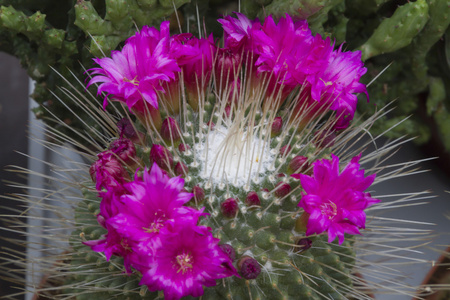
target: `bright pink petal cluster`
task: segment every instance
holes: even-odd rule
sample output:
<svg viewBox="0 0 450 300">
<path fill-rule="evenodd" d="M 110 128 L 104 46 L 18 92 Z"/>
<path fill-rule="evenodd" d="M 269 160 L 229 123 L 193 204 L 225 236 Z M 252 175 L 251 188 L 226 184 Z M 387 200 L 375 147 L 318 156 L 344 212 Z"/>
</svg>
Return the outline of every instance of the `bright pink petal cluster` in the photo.
<svg viewBox="0 0 450 300">
<path fill-rule="evenodd" d="M 379 202 L 380 200 L 372 198 L 369 193 L 364 192 L 374 181 L 376 175 L 364 176 L 364 170 L 360 169 L 359 156 L 353 158 L 341 172 L 339 168 L 339 158 L 333 154 L 331 160 L 324 159 L 315 162 L 312 176 L 300 174 L 292 174 L 294 178 L 300 179 L 304 192 L 298 206 L 302 207 L 306 213 L 310 214 L 306 227 L 306 235 L 319 234 L 324 232 L 328 232 L 328 241 L 331 242 L 337 237 L 341 245 L 345 238 L 344 234 L 360 234 L 359 229 L 365 228 L 366 218 L 365 209 L 374 204 Z"/>
<path fill-rule="evenodd" d="M 146 104 L 156 109 L 158 108 L 157 91 L 164 92 L 160 81 L 168 81 L 175 77 L 175 73 L 181 70 L 174 59 L 170 57 L 169 53 L 170 31 L 168 21 L 162 23 L 159 31 L 153 27 L 144 26 L 141 31 L 137 33 L 126 41 L 125 45 L 121 51 L 112 51 L 111 58 L 107 57 L 103 58 L 95 58 L 94 61 L 101 67 L 88 70 L 93 77 L 88 84 L 89 86 L 95 83 L 100 83 L 98 90 L 98 94 L 105 92 L 107 96 L 112 94 L 112 100 L 124 102 L 130 108 L 144 113 Z M 104 102 L 104 108 L 107 104 L 107 97 L 106 96 Z"/>
<path fill-rule="evenodd" d="M 257 86 L 261 83 L 267 85 L 268 100 L 273 102 L 276 97 L 281 98 L 280 105 L 294 88 L 300 88 L 301 94 L 299 103 L 294 112 L 300 115 L 302 111 L 306 111 L 302 118 L 311 118 L 328 109 L 336 111 L 338 120 L 334 128 L 341 129 L 347 127 L 355 114 L 357 99 L 355 93 L 367 93 L 366 86 L 358 81 L 367 72 L 361 61 L 361 52 L 342 52 L 342 45 L 338 50 L 334 50 L 334 46 L 328 38 L 324 40 L 320 35 L 313 36 L 309 29 L 306 21 L 294 22 L 288 14 L 276 24 L 271 15 L 267 17 L 262 26 L 254 21 L 250 21 L 245 15 L 237 13 L 238 18 L 226 17 L 218 21 L 223 25 L 225 33 L 225 44 L 230 50 L 245 54 L 248 61 L 255 62 L 255 71 L 252 75 L 253 84 Z"/>
<path fill-rule="evenodd" d="M 207 287 L 216 285 L 216 280 L 222 278 L 232 276 L 237 274 L 235 268 L 232 266 L 230 258 L 218 245 L 219 239 L 214 238 L 211 233 L 210 228 L 203 226 L 196 226 L 192 223 L 174 222 L 162 229 L 160 234 L 151 241 L 151 246 L 153 253 L 148 266 L 142 277 L 141 284 L 147 285 L 150 291 L 154 291 L 163 290 L 165 298 L 169 300 L 176 299 L 189 295 L 196 297 L 203 295 L 203 286 Z"/>
<path fill-rule="evenodd" d="M 237 274 L 228 255 L 219 248 L 218 244 L 219 240 L 213 237 L 210 228 L 198 225 L 199 218 L 204 215 L 203 210 L 198 210 L 184 205 L 193 197 L 192 193 L 183 192 L 184 180 L 180 177 L 169 177 L 155 162 L 150 171 L 145 168 L 142 177 L 136 175 L 134 181 L 124 183 L 122 189 L 110 189 L 99 194 L 102 199 L 98 219 L 99 223 L 108 230 L 103 239 L 85 242 L 93 251 L 104 252 L 108 260 L 112 255 L 123 256 L 126 271 L 130 273 L 133 267 L 143 275 L 141 283 L 147 285 L 150 291 L 164 290 L 166 299 L 177 299 L 190 295 L 196 297 L 203 295 L 203 286 L 211 286 L 216 284 L 216 280 Z"/>
</svg>

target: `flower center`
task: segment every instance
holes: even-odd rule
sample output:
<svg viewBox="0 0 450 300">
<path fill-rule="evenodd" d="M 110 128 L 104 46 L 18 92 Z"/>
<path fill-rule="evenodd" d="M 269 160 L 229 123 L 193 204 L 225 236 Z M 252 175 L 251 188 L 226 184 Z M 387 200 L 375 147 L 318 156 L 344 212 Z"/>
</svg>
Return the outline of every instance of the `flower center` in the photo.
<svg viewBox="0 0 450 300">
<path fill-rule="evenodd" d="M 150 224 L 148 228 L 142 228 L 148 233 L 159 233 L 160 230 L 163 226 L 164 228 L 164 222 L 165 222 L 167 218 L 166 219 L 165 213 L 162 213 L 159 211 L 155 213 L 155 216 L 152 223 Z"/>
<path fill-rule="evenodd" d="M 178 267 L 177 273 L 182 272 L 182 274 L 185 274 L 185 272 L 192 270 L 193 266 L 193 258 L 191 254 L 185 253 L 183 253 L 176 256 L 176 264 L 174 264 L 177 269 Z"/>
<path fill-rule="evenodd" d="M 124 82 L 128 82 L 136 86 L 139 86 L 139 81 L 137 80 L 137 76 L 131 80 L 127 78 L 124 77 L 123 80 Z"/>
<path fill-rule="evenodd" d="M 331 201 L 326 203 L 325 203 L 320 206 L 322 214 L 328 216 L 328 217 L 331 221 L 337 214 L 337 208 L 336 204 Z"/>
<path fill-rule="evenodd" d="M 125 251 L 130 252 L 132 251 L 132 249 L 128 243 L 128 240 L 123 238 L 120 243 L 120 244 L 123 248 Z"/>
</svg>

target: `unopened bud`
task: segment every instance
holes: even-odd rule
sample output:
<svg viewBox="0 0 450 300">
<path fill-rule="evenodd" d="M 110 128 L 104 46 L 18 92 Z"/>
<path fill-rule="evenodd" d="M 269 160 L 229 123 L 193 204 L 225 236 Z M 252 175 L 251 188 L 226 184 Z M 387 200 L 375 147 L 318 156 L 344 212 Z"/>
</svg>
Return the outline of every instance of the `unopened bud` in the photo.
<svg viewBox="0 0 450 300">
<path fill-rule="evenodd" d="M 223 215 L 227 218 L 234 218 L 237 214 L 239 210 L 239 207 L 237 202 L 236 199 L 232 198 L 228 198 L 223 202 L 221 204 L 221 210 Z"/>
<path fill-rule="evenodd" d="M 238 264 L 238 268 L 242 276 L 246 279 L 256 279 L 260 273 L 261 271 L 261 267 L 256 259 L 253 258 L 249 256 L 244 256 L 239 260 Z"/>
<path fill-rule="evenodd" d="M 271 131 L 271 137 L 273 137 L 277 136 L 281 133 L 283 125 L 283 121 L 281 117 L 275 117 L 272 124 Z"/>
<path fill-rule="evenodd" d="M 209 121 L 206 123 L 210 130 L 213 130 L 215 127 L 215 123 L 211 121 Z"/>
<path fill-rule="evenodd" d="M 194 199 L 196 205 L 202 203 L 205 198 L 205 194 L 204 190 L 200 187 L 198 186 L 194 186 L 191 191 L 194 195 L 193 199 Z"/>
<path fill-rule="evenodd" d="M 276 187 L 274 192 L 275 196 L 280 198 L 284 197 L 290 193 L 291 189 L 290 185 L 286 183 L 282 182 L 279 182 Z"/>
<path fill-rule="evenodd" d="M 188 144 L 184 144 L 182 143 L 178 146 L 178 150 L 181 152 L 184 152 L 188 150 L 189 148 L 190 150 L 190 146 Z"/>
<path fill-rule="evenodd" d="M 151 149 L 150 152 L 150 159 L 151 163 L 155 163 L 162 169 L 167 171 L 171 169 L 173 164 L 173 159 L 172 155 L 169 150 L 162 146 L 157 144 L 154 144 Z"/>
<path fill-rule="evenodd" d="M 308 158 L 304 156 L 296 156 L 289 162 L 288 167 L 288 172 L 289 174 L 298 173 L 305 173 L 309 167 Z"/>
<path fill-rule="evenodd" d="M 281 148 L 279 153 L 281 157 L 284 157 L 288 155 L 291 151 L 291 149 L 290 145 L 286 145 L 282 147 Z"/>
<path fill-rule="evenodd" d="M 168 143 L 172 144 L 180 140 L 180 129 L 178 124 L 176 120 L 170 117 L 168 117 L 163 121 L 162 126 L 160 132 L 161 133 L 161 137 Z"/>
<path fill-rule="evenodd" d="M 180 176 L 180 174 L 183 178 L 188 172 L 188 167 L 182 162 L 178 162 L 175 167 L 174 170 L 176 176 Z"/>
<path fill-rule="evenodd" d="M 297 252 L 303 252 L 307 250 L 312 247 L 312 242 L 310 239 L 306 238 L 301 238 L 296 242 L 296 246 L 294 250 Z"/>
<path fill-rule="evenodd" d="M 231 261 L 234 261 L 236 258 L 236 254 L 235 250 L 231 245 L 227 244 L 221 244 L 219 246 L 224 253 L 228 255 L 229 259 L 230 257 Z"/>
<path fill-rule="evenodd" d="M 260 206 L 261 204 L 260 198 L 256 192 L 252 191 L 253 192 L 249 192 L 245 200 L 245 204 L 248 206 Z"/>
</svg>

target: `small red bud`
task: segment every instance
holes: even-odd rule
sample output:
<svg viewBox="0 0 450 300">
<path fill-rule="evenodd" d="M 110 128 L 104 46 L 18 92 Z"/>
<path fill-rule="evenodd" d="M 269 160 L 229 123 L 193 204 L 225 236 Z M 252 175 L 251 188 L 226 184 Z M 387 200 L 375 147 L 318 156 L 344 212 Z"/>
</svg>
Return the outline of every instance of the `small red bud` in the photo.
<svg viewBox="0 0 450 300">
<path fill-rule="evenodd" d="M 211 129 L 209 130 L 213 130 L 215 127 L 215 123 L 211 121 L 209 121 L 205 124 Z"/>
<path fill-rule="evenodd" d="M 290 145 L 287 145 L 283 146 L 280 150 L 279 155 L 280 153 L 280 156 L 284 157 L 288 155 L 291 151 L 291 149 Z"/>
<path fill-rule="evenodd" d="M 295 156 L 289 163 L 288 167 L 288 171 L 290 174 L 295 173 L 305 173 L 306 171 L 309 167 L 308 158 L 304 156 Z"/>
<path fill-rule="evenodd" d="M 180 129 L 177 121 L 170 117 L 168 117 L 163 121 L 162 126 L 160 131 L 161 135 L 161 136 L 165 141 L 169 143 L 173 143 L 179 141 L 180 139 Z"/>
<path fill-rule="evenodd" d="M 180 176 L 180 174 L 183 178 L 188 172 L 189 171 L 187 166 L 182 162 L 178 162 L 175 167 L 174 170 L 176 176 Z"/>
<path fill-rule="evenodd" d="M 224 112 L 224 117 L 229 118 L 232 116 L 231 108 L 230 106 L 226 106 Z"/>
<path fill-rule="evenodd" d="M 228 198 L 223 202 L 221 204 L 221 210 L 223 215 L 227 218 L 234 218 L 237 214 L 239 210 L 239 207 L 237 202 L 236 199 L 232 198 Z"/>
<path fill-rule="evenodd" d="M 235 250 L 231 245 L 227 244 L 221 244 L 219 246 L 224 253 L 226 253 L 231 260 L 232 261 L 234 261 L 236 258 L 236 254 Z"/>
<path fill-rule="evenodd" d="M 245 204 L 248 206 L 260 206 L 261 204 L 261 202 L 257 193 L 253 191 L 251 192 L 249 192 L 245 200 Z"/>
<path fill-rule="evenodd" d="M 309 249 L 312 245 L 312 241 L 310 239 L 306 238 L 300 238 L 296 243 L 297 247 L 295 247 L 295 251 L 299 252 L 303 252 Z"/>
<path fill-rule="evenodd" d="M 202 203 L 205 198 L 205 194 L 204 190 L 200 187 L 198 186 L 194 186 L 191 191 L 194 195 L 193 200 L 194 200 L 196 205 Z"/>
<path fill-rule="evenodd" d="M 190 146 L 187 144 L 182 144 L 184 143 L 180 144 L 178 148 L 180 152 L 184 152 L 188 150 L 189 148 L 190 150 Z"/>
<path fill-rule="evenodd" d="M 160 145 L 156 144 L 154 144 L 151 149 L 150 152 L 150 159 L 151 163 L 155 163 L 162 169 L 167 171 L 171 169 L 173 164 L 173 159 L 172 155 L 169 150 Z"/>
<path fill-rule="evenodd" d="M 283 182 L 279 182 L 276 187 L 275 190 L 274 194 L 278 197 L 281 198 L 289 194 L 291 190 L 291 188 L 289 184 Z"/>
<path fill-rule="evenodd" d="M 238 267 L 242 276 L 246 279 L 253 279 L 257 278 L 261 271 L 261 267 L 258 262 L 258 261 L 251 257 L 247 256 L 243 256 L 239 261 L 238 263 Z"/>
<path fill-rule="evenodd" d="M 283 125 L 283 121 L 281 117 L 275 117 L 273 123 L 272 122 L 271 133 L 271 137 L 273 137 L 277 136 L 281 133 Z"/>
</svg>

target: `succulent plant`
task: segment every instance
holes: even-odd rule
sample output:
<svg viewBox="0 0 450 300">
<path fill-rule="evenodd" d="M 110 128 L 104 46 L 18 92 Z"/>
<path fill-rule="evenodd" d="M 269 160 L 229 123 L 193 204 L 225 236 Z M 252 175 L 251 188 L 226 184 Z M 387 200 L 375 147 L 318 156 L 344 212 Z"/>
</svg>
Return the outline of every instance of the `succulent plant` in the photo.
<svg viewBox="0 0 450 300">
<path fill-rule="evenodd" d="M 56 127 L 48 127 L 49 143 L 70 142 L 85 161 L 55 171 L 65 179 L 55 179 L 65 185 L 58 192 L 49 187 L 47 196 L 58 194 L 55 204 L 31 197 L 25 200 L 59 216 L 43 227 L 56 240 L 69 242 L 46 247 L 41 251 L 65 249 L 53 255 L 54 266 L 44 258 L 41 262 L 49 277 L 58 281 L 55 285 L 39 287 L 36 292 L 55 299 L 70 297 L 78 299 L 172 299 L 199 297 L 203 299 L 370 299 L 371 292 L 415 293 L 419 287 L 408 286 L 384 264 L 392 252 L 407 250 L 423 244 L 422 231 L 410 228 L 414 221 L 382 218 L 379 211 L 407 205 L 423 198 L 421 193 L 399 193 L 395 200 L 379 202 L 382 196 L 368 191 L 370 185 L 407 173 L 416 161 L 397 166 L 382 166 L 385 159 L 400 141 L 386 144 L 373 152 L 365 150 L 374 140 L 354 146 L 386 112 L 381 111 L 359 122 L 351 122 L 355 113 L 358 93 L 366 93 L 366 86 L 359 81 L 366 70 L 361 60 L 361 53 L 335 48 L 330 39 L 313 36 L 306 22 L 294 22 L 288 15 L 276 21 L 270 16 L 262 24 L 238 13 L 236 18 L 227 16 L 219 20 L 226 34 L 222 48 L 211 36 L 198 38 L 190 34 L 171 35 L 169 22 L 163 22 L 159 29 L 145 26 L 129 38 L 121 50 L 94 60 L 98 66 L 89 70 L 89 86 L 97 86 L 106 108 L 116 102 L 116 109 L 112 114 L 71 90 L 74 86 L 62 90 L 65 99 L 79 105 L 77 110 L 88 114 L 100 129 L 85 132 L 83 144 L 62 134 Z M 390 244 L 404 236 L 411 244 L 404 248 Z M 70 206 L 67 210 L 57 209 L 62 200 Z M 394 167 L 392 172 L 377 174 L 380 169 Z M 69 186 L 75 188 L 76 195 L 67 194 Z M 378 256 L 381 261 L 365 258 L 372 255 Z M 404 256 L 401 263 L 415 262 Z M 18 262 L 12 254 L 10 260 Z"/>
</svg>

